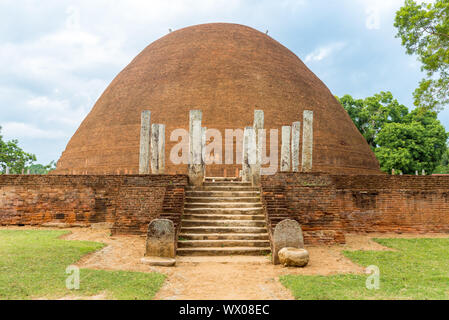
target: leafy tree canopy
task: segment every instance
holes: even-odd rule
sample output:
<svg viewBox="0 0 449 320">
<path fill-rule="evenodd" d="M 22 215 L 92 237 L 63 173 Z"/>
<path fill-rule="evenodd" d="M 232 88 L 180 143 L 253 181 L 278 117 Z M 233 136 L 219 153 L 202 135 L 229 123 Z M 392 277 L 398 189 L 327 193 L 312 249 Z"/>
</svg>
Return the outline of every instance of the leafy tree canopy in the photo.
<svg viewBox="0 0 449 320">
<path fill-rule="evenodd" d="M 365 138 L 373 150 L 378 147 L 375 141 L 377 135 L 386 123 L 392 123 L 401 122 L 404 117 L 408 114 L 408 108 L 403 105 L 399 104 L 397 100 L 393 98 L 392 92 L 382 92 L 371 97 L 364 99 L 354 99 L 351 95 L 346 95 L 338 99 L 350 116 L 356 126 Z"/>
<path fill-rule="evenodd" d="M 355 99 L 348 94 L 338 99 L 350 116 L 375 153 L 379 161 L 382 171 L 390 172 L 394 169 L 405 174 L 413 174 L 418 171 L 424 170 L 431 174 L 440 163 L 447 149 L 446 142 L 449 136 L 444 127 L 437 118 L 437 113 L 424 108 L 417 108 L 410 112 L 407 107 L 398 103 L 390 92 L 383 92 L 364 99 Z"/>
<path fill-rule="evenodd" d="M 449 103 L 449 0 L 436 0 L 429 4 L 424 3 L 419 4 L 414 0 L 406 0 L 404 6 L 396 13 L 395 26 L 398 30 L 397 37 L 401 38 L 403 46 L 405 46 L 408 54 L 416 54 L 422 64 L 422 70 L 426 72 L 427 77 L 421 81 L 414 94 L 415 101 L 415 105 L 425 107 L 430 110 L 439 110 L 445 105 Z"/>
</svg>

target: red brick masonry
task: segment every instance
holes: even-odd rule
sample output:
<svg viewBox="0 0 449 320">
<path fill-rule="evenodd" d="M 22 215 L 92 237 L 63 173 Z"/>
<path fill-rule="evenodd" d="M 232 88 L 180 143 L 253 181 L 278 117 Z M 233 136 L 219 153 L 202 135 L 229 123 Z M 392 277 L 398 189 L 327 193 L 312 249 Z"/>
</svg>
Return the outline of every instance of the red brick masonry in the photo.
<svg viewBox="0 0 449 320">
<path fill-rule="evenodd" d="M 186 175 L 86 175 L 59 176 L 55 175 L 42 176 L 36 175 L 0 175 L 0 225 L 39 225 L 46 222 L 55 221 L 74 224 L 88 225 L 92 223 L 105 222 L 113 223 L 112 233 L 117 234 L 145 234 L 148 225 L 151 220 L 158 217 L 171 218 L 178 227 L 183 212 L 184 200 L 184 190 L 188 180 Z"/>
<path fill-rule="evenodd" d="M 262 178 L 262 187 L 263 199 L 271 232 L 277 223 L 283 219 L 290 218 L 297 220 L 302 225 L 306 244 L 321 244 L 344 243 L 344 233 L 352 232 L 449 232 L 449 176 L 399 176 L 377 175 L 343 175 L 280 173 Z M 149 222 L 156 217 L 172 219 L 177 227 L 179 227 L 184 205 L 184 192 L 188 180 L 186 175 L 51 175 L 47 176 L 29 175 L 0 175 L 0 225 L 37 225 L 54 220 L 67 223 L 88 225 L 99 222 L 113 222 L 113 234 L 145 234 Z"/>
<path fill-rule="evenodd" d="M 266 209 L 268 222 L 272 230 L 279 221 L 288 218 L 297 220 L 302 226 L 306 243 L 313 244 L 345 243 L 344 233 L 357 232 L 449 232 L 449 176 L 400 176 L 378 175 L 335 175 L 317 174 L 279 173 L 273 176 L 266 176 L 262 178 L 263 201 Z"/>
</svg>

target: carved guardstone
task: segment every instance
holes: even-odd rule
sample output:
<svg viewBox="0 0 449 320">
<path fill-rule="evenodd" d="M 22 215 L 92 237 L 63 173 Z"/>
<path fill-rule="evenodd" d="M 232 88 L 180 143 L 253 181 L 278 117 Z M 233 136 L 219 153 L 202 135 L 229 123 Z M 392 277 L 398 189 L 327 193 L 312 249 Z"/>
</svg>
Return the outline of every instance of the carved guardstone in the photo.
<svg viewBox="0 0 449 320">
<path fill-rule="evenodd" d="M 146 247 L 146 251 L 145 256 L 160 257 L 170 258 L 174 258 L 176 254 L 175 245 L 175 229 L 172 221 L 167 219 L 153 219 L 149 225 L 147 234 Z"/>
<path fill-rule="evenodd" d="M 302 230 L 298 222 L 294 220 L 287 219 L 280 222 L 275 227 L 272 239 L 273 245 L 273 253 L 272 251 L 273 264 L 278 264 L 280 263 L 278 254 L 281 249 L 286 248 L 293 248 L 304 249 L 304 243 Z"/>
</svg>

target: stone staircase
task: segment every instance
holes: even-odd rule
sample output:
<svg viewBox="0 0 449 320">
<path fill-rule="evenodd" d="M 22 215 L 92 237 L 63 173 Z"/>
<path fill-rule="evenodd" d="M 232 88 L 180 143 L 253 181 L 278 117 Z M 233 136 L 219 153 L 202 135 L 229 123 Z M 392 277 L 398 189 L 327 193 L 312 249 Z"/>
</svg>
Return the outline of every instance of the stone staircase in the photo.
<svg viewBox="0 0 449 320">
<path fill-rule="evenodd" d="M 259 189 L 251 187 L 250 183 L 239 182 L 229 178 L 207 178 L 202 188 L 191 188 L 186 190 L 186 199 L 179 237 L 177 254 L 181 256 L 216 256 L 239 255 L 265 255 L 271 252 L 264 214 L 263 212 Z"/>
</svg>

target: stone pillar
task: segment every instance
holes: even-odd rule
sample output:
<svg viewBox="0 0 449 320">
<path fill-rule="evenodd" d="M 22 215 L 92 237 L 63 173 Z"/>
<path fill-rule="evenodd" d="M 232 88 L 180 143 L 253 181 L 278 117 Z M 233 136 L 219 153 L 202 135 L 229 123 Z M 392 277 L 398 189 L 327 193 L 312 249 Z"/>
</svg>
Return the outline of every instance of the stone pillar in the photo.
<svg viewBox="0 0 449 320">
<path fill-rule="evenodd" d="M 292 171 L 295 172 L 299 172 L 299 157 L 300 151 L 299 153 L 300 143 L 300 132 L 301 122 L 294 122 L 292 125 L 292 138 L 291 143 L 292 163 Z"/>
<path fill-rule="evenodd" d="M 261 110 L 254 110 L 254 120 L 253 124 L 254 132 L 256 139 L 256 162 L 254 170 L 253 181 L 254 186 L 260 184 L 260 180 L 262 160 L 263 145 L 262 142 L 264 142 L 262 135 L 263 135 L 264 121 L 264 112 Z"/>
<path fill-rule="evenodd" d="M 160 134 L 159 128 L 159 124 L 152 124 L 151 127 L 151 171 L 154 175 L 159 173 L 159 163 L 158 159 L 159 147 L 159 132 Z"/>
<path fill-rule="evenodd" d="M 286 172 L 290 171 L 291 156 L 290 147 L 291 141 L 290 143 L 291 127 L 289 126 L 283 126 L 282 129 L 282 135 L 281 156 L 281 172 Z"/>
<path fill-rule="evenodd" d="M 258 186 L 260 183 L 260 164 L 261 163 L 257 164 L 257 139 L 256 132 L 253 127 L 248 127 L 247 130 L 248 139 L 247 142 L 247 153 L 249 172 L 249 180 L 253 186 Z"/>
<path fill-rule="evenodd" d="M 244 130 L 243 144 L 242 161 L 242 181 L 245 182 L 250 182 L 251 180 L 250 175 L 250 171 L 248 153 L 250 130 L 254 130 L 253 129 L 252 127 L 246 127 Z"/>
<path fill-rule="evenodd" d="M 303 130 L 302 153 L 302 172 L 311 172 L 313 163 L 313 121 L 314 115 L 312 111 L 305 110 L 303 116 Z"/>
<path fill-rule="evenodd" d="M 160 123 L 159 128 L 159 134 L 158 153 L 158 173 L 160 174 L 164 174 L 165 172 L 165 125 Z"/>
<path fill-rule="evenodd" d="M 189 131 L 190 135 L 189 142 L 189 168 L 188 166 L 189 182 L 190 184 L 197 187 L 202 186 L 204 178 L 204 164 L 202 160 L 202 129 L 201 125 L 202 117 L 202 110 L 190 110 L 190 122 Z"/>
<path fill-rule="evenodd" d="M 139 174 L 150 174 L 150 126 L 151 112 L 146 110 L 147 111 L 142 111 L 141 116 L 141 121 L 140 144 L 139 167 Z"/>
<path fill-rule="evenodd" d="M 202 127 L 201 139 L 202 157 L 202 161 L 204 169 L 204 178 L 206 175 L 206 147 L 207 137 L 206 135 L 207 129 L 206 127 Z"/>
<path fill-rule="evenodd" d="M 153 124 L 151 127 L 151 170 L 153 174 L 163 174 L 165 171 L 165 125 L 161 124 Z"/>
</svg>

